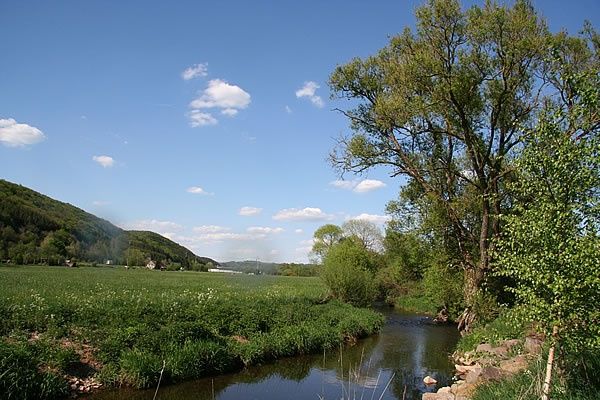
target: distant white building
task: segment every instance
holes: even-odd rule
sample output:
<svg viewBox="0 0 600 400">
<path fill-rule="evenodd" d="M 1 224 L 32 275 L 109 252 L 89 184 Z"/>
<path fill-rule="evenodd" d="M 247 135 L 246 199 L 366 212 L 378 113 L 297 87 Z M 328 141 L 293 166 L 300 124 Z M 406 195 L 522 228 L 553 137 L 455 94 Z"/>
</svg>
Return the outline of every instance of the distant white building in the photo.
<svg viewBox="0 0 600 400">
<path fill-rule="evenodd" d="M 147 268 L 151 270 L 155 269 L 156 267 L 156 263 L 154 261 L 150 260 L 146 265 L 146 269 Z"/>
<path fill-rule="evenodd" d="M 208 269 L 208 272 L 226 273 L 235 274 L 242 274 L 242 272 L 241 271 L 237 271 L 225 269 L 221 269 L 213 268 L 212 269 Z"/>
</svg>

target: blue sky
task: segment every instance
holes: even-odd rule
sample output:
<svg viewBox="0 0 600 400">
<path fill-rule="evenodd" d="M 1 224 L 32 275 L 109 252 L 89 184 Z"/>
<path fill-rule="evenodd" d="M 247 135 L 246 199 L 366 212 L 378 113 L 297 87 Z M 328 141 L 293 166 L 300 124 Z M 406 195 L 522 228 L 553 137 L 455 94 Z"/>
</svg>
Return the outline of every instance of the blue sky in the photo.
<svg viewBox="0 0 600 400">
<path fill-rule="evenodd" d="M 0 12 L 0 177 L 29 187 L 107 219 L 127 229 L 149 229 L 170 237 L 200 255 L 223 261 L 261 258 L 265 261 L 306 262 L 313 230 L 326 223 L 340 224 L 357 215 L 383 224 L 385 203 L 395 197 L 403 180 L 389 178 L 383 169 L 359 177 L 347 176 L 344 184 L 325 160 L 337 137 L 349 130 L 346 119 L 332 109 L 346 105 L 330 99 L 327 78 L 336 66 L 354 57 L 371 55 L 386 44 L 389 37 L 414 24 L 414 9 L 421 1 L 336 1 L 180 1 L 174 2 L 118 1 L 2 1 Z M 592 0 L 569 1 L 534 1 L 554 32 L 562 27 L 576 33 L 585 18 L 597 26 L 600 3 Z"/>
</svg>

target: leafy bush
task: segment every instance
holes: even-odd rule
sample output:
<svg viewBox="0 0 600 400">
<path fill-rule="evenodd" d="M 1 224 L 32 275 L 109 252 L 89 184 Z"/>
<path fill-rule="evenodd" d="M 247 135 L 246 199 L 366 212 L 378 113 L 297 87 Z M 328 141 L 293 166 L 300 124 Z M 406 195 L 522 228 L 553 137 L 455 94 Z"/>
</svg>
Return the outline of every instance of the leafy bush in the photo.
<svg viewBox="0 0 600 400">
<path fill-rule="evenodd" d="M 322 274 L 322 278 L 329 289 L 333 297 L 345 302 L 359 306 L 365 306 L 369 304 L 374 300 L 376 293 L 376 289 L 373 272 L 374 266 L 373 260 L 368 250 L 351 240 L 344 240 L 330 248 L 324 260 L 324 266 Z"/>
</svg>

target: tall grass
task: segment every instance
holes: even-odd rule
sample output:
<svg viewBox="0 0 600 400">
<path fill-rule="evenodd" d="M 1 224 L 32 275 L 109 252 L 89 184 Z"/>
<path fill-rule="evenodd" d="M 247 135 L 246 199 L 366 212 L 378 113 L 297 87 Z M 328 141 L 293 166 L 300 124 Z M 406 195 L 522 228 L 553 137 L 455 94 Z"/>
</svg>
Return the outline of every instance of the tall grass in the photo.
<svg viewBox="0 0 600 400">
<path fill-rule="evenodd" d="M 383 322 L 382 317 L 376 313 L 337 302 L 324 302 L 326 291 L 319 279 L 290 277 L 228 276 L 212 274 L 95 268 L 68 269 L 44 267 L 1 267 L 0 272 L 0 296 L 5 300 L 0 305 L 0 343 L 14 353 L 18 347 L 26 350 L 35 371 L 46 371 L 59 381 L 73 360 L 59 352 L 80 350 L 82 345 L 91 346 L 95 366 L 99 369 L 98 378 L 110 385 L 126 385 L 141 388 L 156 386 L 164 360 L 165 366 L 162 383 L 174 382 L 236 370 L 248 365 L 265 362 L 276 358 L 320 351 L 331 348 L 345 341 L 371 334 L 379 329 Z M 19 363 L 6 364 L 11 358 L 0 351 L 0 362 L 5 363 L 10 374 L 20 375 Z M 9 382 L 0 372 L 0 389 Z M 49 398 L 63 392 L 54 389 Z M 39 381 L 46 375 L 38 373 L 35 379 Z M 34 350 L 44 344 L 45 352 Z"/>
</svg>

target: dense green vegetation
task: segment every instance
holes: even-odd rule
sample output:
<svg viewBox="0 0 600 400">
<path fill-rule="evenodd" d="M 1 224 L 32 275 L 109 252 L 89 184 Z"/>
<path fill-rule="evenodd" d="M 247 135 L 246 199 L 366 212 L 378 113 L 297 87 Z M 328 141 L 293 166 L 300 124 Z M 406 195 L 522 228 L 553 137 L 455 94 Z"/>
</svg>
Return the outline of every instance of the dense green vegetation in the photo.
<svg viewBox="0 0 600 400">
<path fill-rule="evenodd" d="M 195 255 L 187 249 L 153 232 L 139 231 L 125 231 L 108 222 L 69 204 L 57 201 L 27 188 L 0 179 L 0 260 L 9 260 L 15 264 L 39 264 L 62 265 L 66 259 L 100 263 L 110 261 L 115 264 L 143 266 L 151 259 L 165 266 L 174 264 L 185 269 L 206 270 L 206 264 L 219 265 L 216 261 Z"/>
<path fill-rule="evenodd" d="M 105 384 L 147 387 L 156 385 L 164 360 L 165 364 L 163 382 L 176 382 L 196 377 L 226 372 L 280 357 L 320 351 L 377 331 L 383 322 L 382 317 L 374 312 L 334 301 L 324 301 L 326 291 L 320 280 L 315 278 L 206 274 L 106 268 L 22 267 L 0 267 L 0 295 L 4 301 L 0 305 L 0 366 L 0 392 L 8 393 L 10 398 L 28 398 L 24 393 L 40 393 L 41 398 L 53 398 L 65 393 L 64 374 L 72 374 L 83 361 Z"/>
<path fill-rule="evenodd" d="M 381 248 L 362 241 L 362 251 L 373 252 L 374 274 L 381 297 L 409 309 L 440 313 L 438 317 L 454 319 L 474 346 L 486 336 L 523 335 L 525 325 L 546 338 L 548 365 L 545 383 L 534 392 L 546 399 L 552 391 L 550 378 L 555 357 L 560 365 L 556 395 L 561 391 L 578 393 L 578 382 L 583 380 L 599 389 L 600 383 L 587 376 L 591 360 L 600 359 L 600 269 L 600 36 L 588 22 L 578 36 L 551 32 L 530 2 L 523 0 L 507 5 L 490 2 L 463 10 L 457 0 L 430 0 L 416 11 L 416 29 L 407 28 L 374 56 L 354 59 L 336 68 L 329 78 L 334 97 L 351 100 L 354 108 L 340 111 L 349 119 L 352 132 L 340 138 L 329 159 L 340 172 L 363 173 L 372 168 L 387 167 L 391 175 L 407 178 L 397 199 L 388 204 L 389 221 Z M 338 259 L 337 248 L 358 237 L 342 227 L 326 225 L 315 231 L 313 252 L 338 279 L 324 276 L 332 295 L 344 299 L 346 290 L 355 292 L 356 283 L 345 276 L 351 268 L 333 270 L 328 264 L 330 254 Z M 368 270 L 362 257 L 348 256 L 340 263 L 353 264 L 355 277 Z M 523 326 L 510 330 L 503 320 L 519 309 Z M 360 280 L 371 283 L 371 273 Z"/>
</svg>

